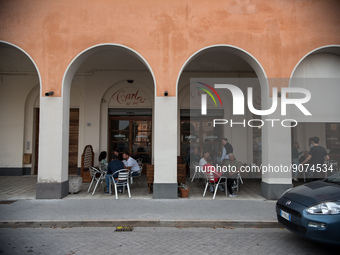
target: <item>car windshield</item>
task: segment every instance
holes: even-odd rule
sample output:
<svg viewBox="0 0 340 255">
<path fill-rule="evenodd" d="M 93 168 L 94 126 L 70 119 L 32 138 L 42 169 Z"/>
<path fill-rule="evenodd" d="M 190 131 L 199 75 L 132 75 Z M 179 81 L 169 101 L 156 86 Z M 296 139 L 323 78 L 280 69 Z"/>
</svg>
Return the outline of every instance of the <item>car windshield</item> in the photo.
<svg viewBox="0 0 340 255">
<path fill-rule="evenodd" d="M 328 182 L 340 184 L 340 172 L 339 172 L 337 173 L 336 173 L 326 178 L 325 181 Z"/>
</svg>

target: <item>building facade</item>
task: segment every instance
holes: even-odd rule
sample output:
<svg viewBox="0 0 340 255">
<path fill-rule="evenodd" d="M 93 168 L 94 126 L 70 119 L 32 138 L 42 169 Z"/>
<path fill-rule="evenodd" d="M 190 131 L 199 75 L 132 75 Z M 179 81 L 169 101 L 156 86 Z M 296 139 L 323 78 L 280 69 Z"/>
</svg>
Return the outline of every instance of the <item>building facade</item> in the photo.
<svg viewBox="0 0 340 255">
<path fill-rule="evenodd" d="M 309 137 L 319 136 L 321 145 L 326 146 L 334 160 L 340 160 L 340 115 L 338 108 L 340 57 L 340 2 L 336 0 L 266 1 L 259 0 L 173 1 L 139 0 L 124 1 L 112 0 L 46 1 L 0 0 L 0 175 L 37 174 L 37 198 L 62 198 L 68 194 L 68 175 L 79 174 L 83 149 L 86 145 L 92 145 L 96 156 L 102 151 L 111 152 L 117 148 L 144 157 L 146 161 L 154 165 L 154 198 L 177 198 L 177 156 L 184 158 L 187 152 L 186 125 L 199 125 L 200 151 L 204 150 L 203 140 L 216 147 L 222 137 L 228 138 L 238 159 L 244 163 L 270 166 L 291 166 L 291 149 L 293 140 L 299 142 L 302 150 L 309 150 Z M 253 104 L 256 109 L 269 109 L 275 101 L 279 108 L 269 115 L 256 116 L 247 107 L 243 116 L 234 116 L 232 94 L 227 91 L 220 95 L 224 104 L 215 108 L 216 115 L 203 118 L 200 123 L 187 117 L 192 102 L 200 98 L 190 90 L 191 79 L 216 79 L 251 79 L 251 85 L 235 83 L 245 96 L 250 85 L 253 90 Z M 292 183 L 291 172 L 270 173 L 262 174 L 262 195 L 269 199 L 277 199 Z M 306 88 L 312 97 L 303 105 L 312 115 L 306 115 L 292 104 L 283 115 L 281 104 L 284 88 Z M 220 119 L 232 120 L 241 124 L 212 127 L 213 116 Z M 248 124 L 248 120 L 260 118 L 266 124 L 258 128 Z M 299 124 L 293 128 L 286 127 L 295 119 Z"/>
</svg>

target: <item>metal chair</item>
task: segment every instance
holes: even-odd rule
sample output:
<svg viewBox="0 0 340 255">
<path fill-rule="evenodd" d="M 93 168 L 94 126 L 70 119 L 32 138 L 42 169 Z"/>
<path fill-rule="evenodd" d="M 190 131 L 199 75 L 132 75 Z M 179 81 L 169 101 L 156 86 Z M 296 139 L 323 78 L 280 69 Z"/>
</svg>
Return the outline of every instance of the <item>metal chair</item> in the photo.
<svg viewBox="0 0 340 255">
<path fill-rule="evenodd" d="M 143 164 L 142 159 L 138 159 L 140 160 L 137 160 L 137 162 L 140 168 L 140 173 L 139 177 L 141 177 L 142 172 L 143 168 Z"/>
<path fill-rule="evenodd" d="M 99 166 L 98 167 L 101 171 L 106 172 L 108 167 L 108 163 L 99 163 Z"/>
<path fill-rule="evenodd" d="M 203 195 L 204 198 L 209 184 L 214 186 L 214 192 L 213 199 L 215 199 L 216 193 L 219 185 L 223 183 L 225 184 L 225 192 L 227 197 L 227 185 L 226 180 L 227 182 L 227 177 L 223 176 L 221 176 L 217 173 L 212 171 L 206 172 L 205 173 L 205 179 L 206 183 Z M 217 181 L 214 179 L 218 178 L 218 180 Z M 220 181 L 223 179 L 225 181 Z"/>
<path fill-rule="evenodd" d="M 325 172 L 325 179 L 328 175 L 328 171 L 332 172 L 331 173 L 331 175 L 336 172 L 338 171 L 338 165 L 339 165 L 338 161 L 334 160 L 329 160 L 325 162 L 327 165 L 327 169 L 329 170 Z"/>
<path fill-rule="evenodd" d="M 92 166 L 90 167 L 89 168 L 90 174 L 92 179 L 89 187 L 87 193 L 89 193 L 92 185 L 95 180 L 96 182 L 96 184 L 92 193 L 93 196 L 99 183 L 100 181 L 101 185 L 105 179 L 106 173 L 105 171 L 101 171 L 101 170 L 96 168 Z"/>
<path fill-rule="evenodd" d="M 201 171 L 196 171 L 197 169 L 198 166 L 199 168 L 199 163 L 197 162 L 191 162 L 190 167 L 190 169 L 194 169 L 194 173 L 192 178 L 191 181 L 192 183 L 196 175 L 197 175 L 199 179 L 201 176 Z"/>
<path fill-rule="evenodd" d="M 143 159 L 141 158 L 140 158 L 136 159 L 136 160 L 139 165 L 142 164 Z"/>
<path fill-rule="evenodd" d="M 131 198 L 130 188 L 129 181 L 129 172 L 131 172 L 127 169 L 124 169 L 116 171 L 111 178 L 114 185 L 115 191 L 115 196 L 117 200 L 118 198 L 118 191 L 117 187 L 123 187 L 123 194 L 125 191 L 125 187 L 127 187 L 129 198 Z M 113 176 L 116 173 L 118 173 L 118 178 L 115 179 Z M 109 193 L 111 194 L 111 184 L 110 187 Z"/>
<path fill-rule="evenodd" d="M 232 185 L 234 186 L 231 188 L 236 189 L 237 189 L 237 193 L 239 190 L 239 183 L 241 182 L 243 185 L 243 181 L 240 173 L 239 171 L 237 174 L 236 183 L 236 185 Z"/>
<path fill-rule="evenodd" d="M 143 168 L 142 158 L 139 158 L 136 160 L 139 166 L 140 170 L 138 175 L 132 176 L 131 173 L 132 175 L 132 170 L 130 173 L 130 183 L 133 184 L 133 178 L 134 178 L 138 177 L 140 181 L 141 177 Z"/>
</svg>

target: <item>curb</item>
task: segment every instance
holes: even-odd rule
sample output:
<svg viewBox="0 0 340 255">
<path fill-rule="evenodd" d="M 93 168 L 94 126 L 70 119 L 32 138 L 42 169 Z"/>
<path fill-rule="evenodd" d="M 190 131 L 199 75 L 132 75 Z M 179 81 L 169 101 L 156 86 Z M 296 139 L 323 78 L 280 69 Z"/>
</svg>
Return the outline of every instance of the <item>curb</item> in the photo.
<svg viewBox="0 0 340 255">
<path fill-rule="evenodd" d="M 145 227 L 162 227 L 193 228 L 197 227 L 202 228 L 283 228 L 278 222 L 273 220 L 265 221 L 245 221 L 223 220 L 219 221 L 213 220 L 147 220 L 65 220 L 49 221 L 39 220 L 35 221 L 21 220 L 15 220 L 11 221 L 4 221 L 0 222 L 0 228 L 63 228 L 86 227 L 115 227 L 122 226 Z"/>
</svg>

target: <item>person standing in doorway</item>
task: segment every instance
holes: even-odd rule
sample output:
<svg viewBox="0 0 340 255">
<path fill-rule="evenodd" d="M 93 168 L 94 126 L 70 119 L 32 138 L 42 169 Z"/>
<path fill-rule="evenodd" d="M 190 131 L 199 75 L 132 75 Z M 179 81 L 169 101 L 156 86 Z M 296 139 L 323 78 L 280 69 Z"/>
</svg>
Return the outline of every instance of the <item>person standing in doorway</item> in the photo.
<svg viewBox="0 0 340 255">
<path fill-rule="evenodd" d="M 223 138 L 222 140 L 222 144 L 223 146 L 222 151 L 221 162 L 223 163 L 224 161 L 229 159 L 229 154 L 232 153 L 233 153 L 233 148 L 231 144 L 229 143 L 227 138 Z"/>
<path fill-rule="evenodd" d="M 308 163 L 307 168 L 309 173 L 310 179 L 310 181 L 313 181 L 313 176 L 314 172 L 320 172 L 320 169 L 321 171 L 325 160 L 329 160 L 329 156 L 328 156 L 325 148 L 319 145 L 319 138 L 315 136 L 316 137 L 311 138 L 311 147 L 309 153 L 307 157 L 301 164 L 303 165 L 307 163 Z"/>
</svg>

